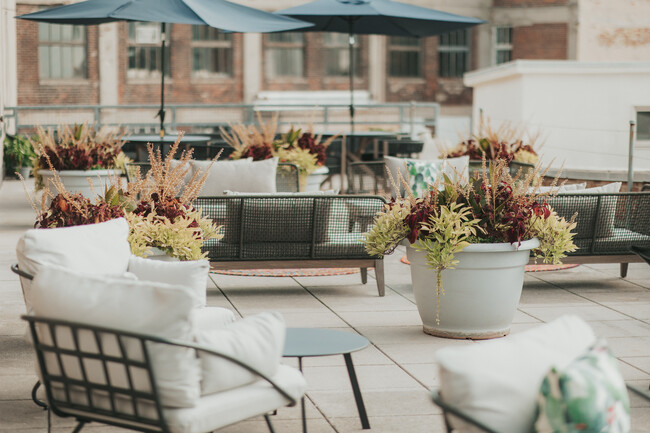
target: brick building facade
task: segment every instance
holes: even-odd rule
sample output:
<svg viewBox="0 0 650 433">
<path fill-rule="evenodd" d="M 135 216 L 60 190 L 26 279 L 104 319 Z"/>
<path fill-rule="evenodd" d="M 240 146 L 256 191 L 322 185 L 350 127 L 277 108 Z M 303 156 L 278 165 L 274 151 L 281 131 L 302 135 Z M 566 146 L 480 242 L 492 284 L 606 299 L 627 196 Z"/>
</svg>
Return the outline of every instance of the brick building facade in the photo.
<svg viewBox="0 0 650 433">
<path fill-rule="evenodd" d="M 440 1 L 428 6 L 485 19 L 487 23 L 469 30 L 462 36 L 444 39 L 436 37 L 424 38 L 416 43 L 375 36 L 360 36 L 359 72 L 355 80 L 355 89 L 369 90 L 371 99 L 382 102 L 433 101 L 446 106 L 471 106 L 471 90 L 462 85 L 462 72 L 476 69 L 515 59 L 571 59 L 570 9 L 577 0 L 478 0 L 470 9 L 454 10 L 448 2 Z M 276 66 L 270 53 L 277 44 L 266 35 L 257 36 L 259 58 L 251 59 L 244 49 L 248 35 L 233 34 L 227 42 L 227 72 L 215 74 L 198 74 L 196 64 L 202 41 L 197 42 L 195 30 L 190 25 L 172 25 L 168 35 L 171 68 L 166 83 L 166 98 L 169 103 L 230 103 L 249 102 L 255 91 L 291 90 L 296 91 L 323 90 L 348 90 L 347 74 L 329 74 L 326 61 L 333 51 L 324 33 L 305 33 L 293 49 L 295 68 L 300 72 L 285 76 L 269 72 Z M 53 48 L 45 48 L 40 24 L 18 20 L 16 24 L 18 53 L 18 105 L 85 104 L 151 104 L 160 98 L 160 75 L 138 76 L 131 74 L 134 62 L 145 62 L 140 71 L 146 72 L 148 56 L 155 56 L 144 49 L 131 48 L 130 24 L 117 22 L 115 60 L 102 64 L 101 35 L 98 26 L 84 27 L 75 34 L 83 41 L 85 58 L 82 73 L 75 69 L 69 78 L 49 78 L 42 64 L 44 55 L 55 56 L 60 52 Z M 45 5 L 35 5 L 33 0 L 17 1 L 17 14 L 23 14 L 54 5 L 52 1 L 44 1 Z M 102 84 L 107 81 L 115 83 L 112 90 L 102 96 Z M 258 68 L 261 72 L 246 81 L 247 68 Z M 408 60 L 406 68 L 394 63 Z M 499 33 L 499 39 L 495 38 L 497 28 L 507 29 Z M 254 91 L 246 91 L 245 86 L 252 86 Z"/>
</svg>

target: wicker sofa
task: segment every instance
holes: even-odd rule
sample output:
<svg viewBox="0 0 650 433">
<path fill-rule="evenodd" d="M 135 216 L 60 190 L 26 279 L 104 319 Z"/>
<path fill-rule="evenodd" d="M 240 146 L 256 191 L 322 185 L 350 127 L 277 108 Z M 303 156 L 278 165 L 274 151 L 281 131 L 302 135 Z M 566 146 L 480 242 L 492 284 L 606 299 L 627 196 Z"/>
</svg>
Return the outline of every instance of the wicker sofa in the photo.
<svg viewBox="0 0 650 433">
<path fill-rule="evenodd" d="M 559 215 L 569 218 L 577 211 L 577 225 L 574 240 L 579 249 L 563 259 L 563 263 L 578 263 L 582 264 L 595 263 L 621 263 L 621 277 L 625 277 L 627 273 L 628 263 L 642 262 L 641 258 L 629 250 L 632 246 L 644 248 L 650 247 L 650 192 L 636 192 L 632 193 L 606 193 L 600 194 L 562 193 L 548 200 Z"/>
<path fill-rule="evenodd" d="M 298 268 L 315 268 L 332 267 L 361 268 L 362 283 L 367 283 L 367 268 L 374 266 L 379 296 L 384 296 L 384 282 L 383 259 L 368 255 L 361 242 L 362 234 L 368 231 L 373 222 L 375 214 L 382 209 L 385 203 L 383 198 L 374 196 L 318 195 L 275 195 L 252 194 L 228 196 L 199 197 L 194 205 L 218 224 L 224 226 L 224 239 L 207 241 L 204 246 L 213 269 Z"/>
</svg>

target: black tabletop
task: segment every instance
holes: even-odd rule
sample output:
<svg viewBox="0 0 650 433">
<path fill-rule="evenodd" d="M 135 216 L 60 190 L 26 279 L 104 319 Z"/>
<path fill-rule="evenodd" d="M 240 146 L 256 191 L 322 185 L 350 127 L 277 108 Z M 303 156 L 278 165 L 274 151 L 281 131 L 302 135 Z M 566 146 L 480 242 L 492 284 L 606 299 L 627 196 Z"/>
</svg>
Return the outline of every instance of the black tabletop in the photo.
<svg viewBox="0 0 650 433">
<path fill-rule="evenodd" d="M 127 141 L 132 142 L 136 142 L 167 143 L 171 143 L 175 142 L 178 138 L 178 134 L 168 134 L 161 138 L 159 135 L 151 134 L 147 135 L 132 135 L 127 138 Z M 205 142 L 209 141 L 211 137 L 206 135 L 191 135 L 187 134 L 189 135 L 184 135 L 181 141 L 183 143 L 201 142 Z"/>
</svg>

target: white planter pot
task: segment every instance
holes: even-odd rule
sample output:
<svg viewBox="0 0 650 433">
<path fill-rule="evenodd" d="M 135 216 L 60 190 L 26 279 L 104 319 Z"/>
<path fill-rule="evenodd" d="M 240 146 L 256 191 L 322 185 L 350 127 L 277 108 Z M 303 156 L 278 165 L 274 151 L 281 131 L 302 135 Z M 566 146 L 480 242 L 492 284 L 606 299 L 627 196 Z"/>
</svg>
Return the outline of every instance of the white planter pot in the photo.
<svg viewBox="0 0 650 433">
<path fill-rule="evenodd" d="M 58 171 L 57 173 L 66 190 L 71 193 L 80 193 L 91 200 L 95 199 L 96 194 L 103 194 L 106 185 L 110 183 L 110 177 L 118 177 L 122 174 L 121 170 L 113 169 L 107 170 L 66 170 Z M 52 182 L 54 175 L 49 169 L 42 169 L 37 172 L 43 179 L 43 185 L 48 187 L 52 193 L 56 195 L 57 191 Z M 93 189 L 91 189 L 88 179 L 92 180 Z"/>
<path fill-rule="evenodd" d="M 316 192 L 320 190 L 320 184 L 326 180 L 329 173 L 328 167 L 322 166 L 310 174 L 306 176 L 302 175 L 300 177 L 300 192 Z"/>
<path fill-rule="evenodd" d="M 540 245 L 536 238 L 523 242 L 518 248 L 508 243 L 486 244 L 471 244 L 460 253 L 455 255 L 459 262 L 454 269 L 450 269 L 442 271 L 442 283 L 445 294 L 440 296 L 439 315 L 440 323 L 436 323 L 436 272 L 427 266 L 424 252 L 420 252 L 411 247 L 407 247 L 407 255 L 410 265 L 414 295 L 425 333 L 441 337 L 468 339 L 484 339 L 504 336 L 508 334 L 519 302 L 523 286 L 525 267 L 529 260 L 530 250 Z"/>
</svg>

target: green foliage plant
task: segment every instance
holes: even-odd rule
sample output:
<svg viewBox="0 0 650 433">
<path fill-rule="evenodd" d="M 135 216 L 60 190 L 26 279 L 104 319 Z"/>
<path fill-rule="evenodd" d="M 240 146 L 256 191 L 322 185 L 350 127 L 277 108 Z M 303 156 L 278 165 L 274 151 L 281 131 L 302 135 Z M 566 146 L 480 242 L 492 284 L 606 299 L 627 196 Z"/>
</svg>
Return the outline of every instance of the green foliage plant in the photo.
<svg viewBox="0 0 650 433">
<path fill-rule="evenodd" d="M 32 167 L 32 159 L 36 156 L 31 142 L 28 137 L 18 134 L 19 135 L 11 136 L 7 135 L 4 140 L 3 151 L 5 164 L 6 164 L 10 171 L 24 167 Z"/>
<path fill-rule="evenodd" d="M 386 205 L 385 209 L 376 216 L 374 224 L 370 231 L 364 234 L 364 242 L 367 253 L 381 257 L 391 253 L 405 238 L 416 249 L 425 253 L 427 266 L 437 272 L 436 290 L 438 307 L 443 291 L 441 274 L 444 269 L 453 269 L 457 264 L 456 254 L 472 243 L 485 243 L 506 242 L 518 246 L 525 240 L 537 238 L 541 245 L 532 251 L 535 258 L 540 258 L 546 263 L 560 263 L 567 253 L 578 249 L 573 242 L 575 223 L 575 216 L 569 221 L 559 217 L 546 201 L 550 193 L 541 194 L 531 193 L 531 184 L 539 179 L 539 169 L 532 170 L 521 178 L 521 173 L 514 177 L 510 177 L 507 160 L 496 160 L 488 165 L 484 158 L 482 176 L 465 185 L 453 182 L 447 176 L 429 187 L 422 197 L 414 197 L 410 191 L 407 197 L 398 196 Z M 405 179 L 397 179 L 406 184 Z"/>
</svg>

